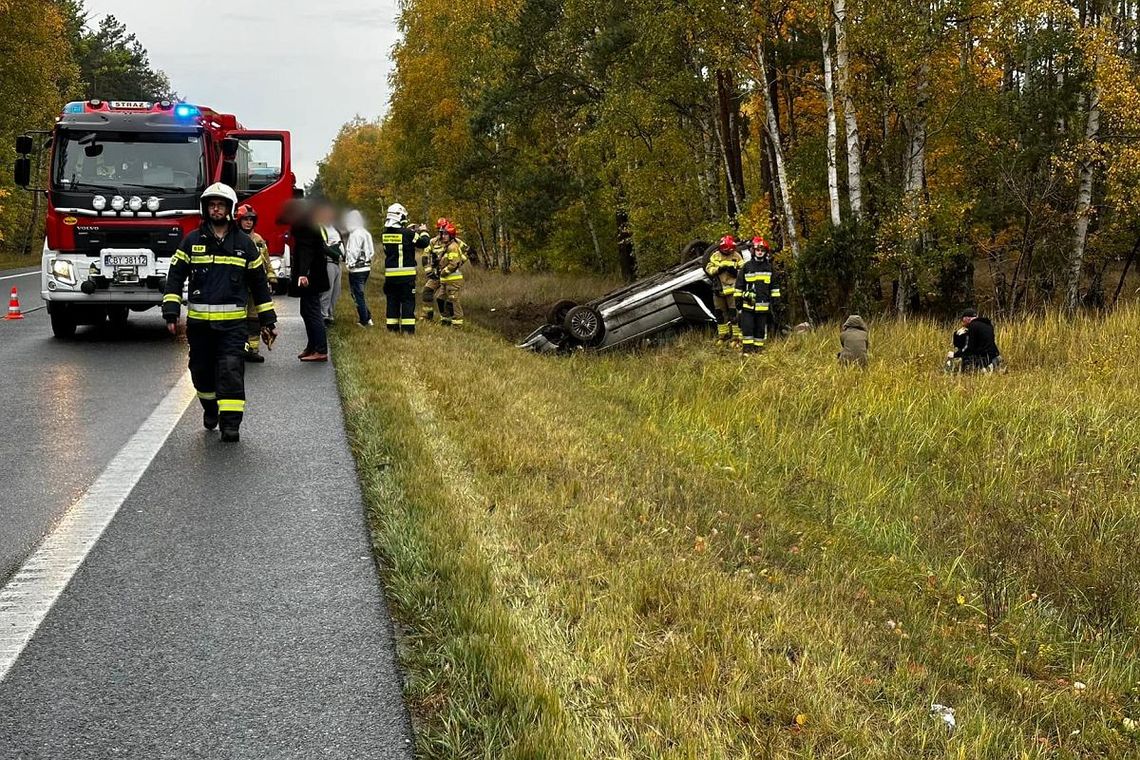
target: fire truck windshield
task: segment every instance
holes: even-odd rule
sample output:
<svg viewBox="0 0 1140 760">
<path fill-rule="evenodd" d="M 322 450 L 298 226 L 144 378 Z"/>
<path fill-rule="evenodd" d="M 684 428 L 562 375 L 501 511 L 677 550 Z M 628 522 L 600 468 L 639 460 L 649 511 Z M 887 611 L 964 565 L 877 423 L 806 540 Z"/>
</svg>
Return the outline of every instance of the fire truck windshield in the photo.
<svg viewBox="0 0 1140 760">
<path fill-rule="evenodd" d="M 202 137 L 196 134 L 171 134 L 77 131 L 64 131 L 57 138 L 54 180 L 55 189 L 62 191 L 137 191 L 179 193 L 197 192 L 205 186 L 206 171 Z"/>
</svg>

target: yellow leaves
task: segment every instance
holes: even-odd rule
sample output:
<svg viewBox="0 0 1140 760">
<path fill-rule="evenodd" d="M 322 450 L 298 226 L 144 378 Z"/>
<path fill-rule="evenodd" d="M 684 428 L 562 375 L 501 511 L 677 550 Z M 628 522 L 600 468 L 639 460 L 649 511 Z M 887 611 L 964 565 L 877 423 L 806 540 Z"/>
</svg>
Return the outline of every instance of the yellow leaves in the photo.
<svg viewBox="0 0 1140 760">
<path fill-rule="evenodd" d="M 966 597 L 962 594 L 957 594 L 956 601 L 959 606 L 966 604 Z"/>
<path fill-rule="evenodd" d="M 797 713 L 794 718 L 794 722 L 796 726 L 802 727 L 806 725 L 808 721 L 808 716 L 803 713 Z"/>
</svg>

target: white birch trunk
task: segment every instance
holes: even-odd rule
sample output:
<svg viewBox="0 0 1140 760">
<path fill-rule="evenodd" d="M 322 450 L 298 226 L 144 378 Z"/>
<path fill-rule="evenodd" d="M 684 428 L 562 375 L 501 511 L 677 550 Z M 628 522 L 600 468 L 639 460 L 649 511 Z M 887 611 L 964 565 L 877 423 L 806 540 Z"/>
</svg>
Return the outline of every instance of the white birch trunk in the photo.
<svg viewBox="0 0 1140 760">
<path fill-rule="evenodd" d="M 1085 154 L 1080 167 L 1079 186 L 1075 212 L 1076 216 L 1073 241 L 1073 247 L 1070 257 L 1065 306 L 1068 311 L 1075 310 L 1079 302 L 1079 290 L 1089 224 L 1094 176 L 1094 161 L 1093 148 L 1099 133 L 1100 117 L 1100 85 L 1094 85 L 1088 107 L 1088 118 L 1085 133 Z"/>
<path fill-rule="evenodd" d="M 852 91 L 846 31 L 846 0 L 834 0 L 835 29 L 836 41 L 837 87 L 844 115 L 847 158 L 848 188 L 851 211 L 856 222 L 861 221 L 863 212 L 861 168 L 861 152 L 856 110 Z"/>
<path fill-rule="evenodd" d="M 821 27 L 824 85 L 827 114 L 827 170 L 831 220 L 833 227 L 838 227 L 842 224 L 837 167 L 837 124 L 832 73 L 832 63 L 830 47 L 830 27 L 826 24 Z"/>
<path fill-rule="evenodd" d="M 764 97 L 766 113 L 766 127 L 773 150 L 777 173 L 776 183 L 784 213 L 787 242 L 795 259 L 799 258 L 799 241 L 786 173 L 783 152 L 778 124 L 776 120 L 770 89 L 767 85 L 768 79 L 766 60 L 762 42 L 757 42 L 757 49 L 761 87 Z"/>
</svg>

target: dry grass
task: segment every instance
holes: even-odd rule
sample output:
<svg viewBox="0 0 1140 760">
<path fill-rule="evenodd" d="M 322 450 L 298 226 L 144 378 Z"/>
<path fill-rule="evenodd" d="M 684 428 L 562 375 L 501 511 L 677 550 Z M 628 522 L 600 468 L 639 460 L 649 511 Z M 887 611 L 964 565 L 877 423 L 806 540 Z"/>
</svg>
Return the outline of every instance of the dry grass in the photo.
<svg viewBox="0 0 1140 760">
<path fill-rule="evenodd" d="M 657 353 L 549 358 L 526 354 L 480 328 L 459 334 L 433 326 L 410 340 L 353 327 L 334 331 L 338 373 L 390 597 L 404 628 L 401 649 L 424 758 L 968 758 L 1137 757 L 1140 751 L 1136 645 L 1140 611 L 1134 546 L 1140 543 L 1140 423 L 1135 361 L 1140 344 L 1140 310 L 1127 309 L 1103 321 L 1046 319 L 999 326 L 999 338 L 1013 371 L 1003 376 L 957 377 L 937 370 L 950 327 L 923 322 L 872 325 L 876 354 L 867 372 L 837 367 L 835 327 L 776 343 L 763 357 L 745 361 L 693 335 Z M 959 728 L 952 736 L 927 712 L 934 701 L 956 708 Z"/>
<path fill-rule="evenodd" d="M 0 250 L 0 270 L 17 269 L 31 267 L 39 267 L 41 262 L 39 255 L 24 255 L 17 253 Z"/>
</svg>

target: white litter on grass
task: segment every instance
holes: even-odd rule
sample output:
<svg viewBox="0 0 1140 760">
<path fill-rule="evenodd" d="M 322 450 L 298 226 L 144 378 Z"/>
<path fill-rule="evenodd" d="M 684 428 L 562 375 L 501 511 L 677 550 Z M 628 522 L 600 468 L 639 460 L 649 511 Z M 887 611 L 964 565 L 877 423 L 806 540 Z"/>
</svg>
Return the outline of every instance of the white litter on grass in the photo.
<svg viewBox="0 0 1140 760">
<path fill-rule="evenodd" d="M 936 703 L 931 705 L 930 712 L 931 716 L 939 718 L 945 723 L 949 734 L 953 733 L 956 727 L 955 709 Z"/>
</svg>

